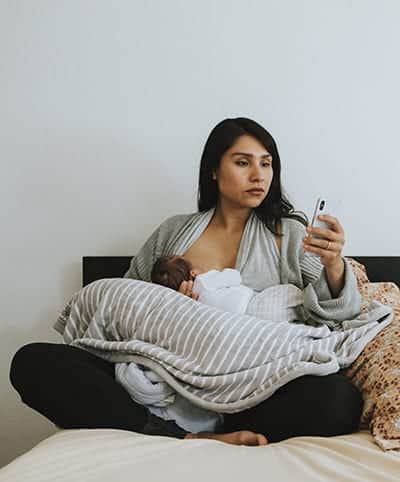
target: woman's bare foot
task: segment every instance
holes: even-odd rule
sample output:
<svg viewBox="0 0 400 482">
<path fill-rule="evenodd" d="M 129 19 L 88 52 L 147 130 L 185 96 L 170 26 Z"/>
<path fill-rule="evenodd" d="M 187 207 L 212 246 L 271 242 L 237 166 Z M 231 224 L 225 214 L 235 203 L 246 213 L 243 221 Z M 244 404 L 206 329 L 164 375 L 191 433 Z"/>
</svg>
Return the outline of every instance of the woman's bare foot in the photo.
<svg viewBox="0 0 400 482">
<path fill-rule="evenodd" d="M 250 431 L 243 430 L 235 432 L 219 434 L 208 432 L 190 433 L 185 436 L 185 439 L 193 439 L 202 438 L 218 440 L 229 444 L 238 445 L 256 446 L 261 445 L 268 445 L 268 440 L 264 435 Z"/>
</svg>

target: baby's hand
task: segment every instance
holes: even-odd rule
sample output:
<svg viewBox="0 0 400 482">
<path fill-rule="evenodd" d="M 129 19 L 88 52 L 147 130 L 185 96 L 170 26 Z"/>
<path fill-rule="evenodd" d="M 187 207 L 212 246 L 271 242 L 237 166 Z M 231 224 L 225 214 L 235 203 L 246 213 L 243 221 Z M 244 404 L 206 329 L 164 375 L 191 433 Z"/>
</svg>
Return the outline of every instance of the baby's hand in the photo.
<svg viewBox="0 0 400 482">
<path fill-rule="evenodd" d="M 197 294 L 192 291 L 193 285 L 193 281 L 191 280 L 189 281 L 182 281 L 178 290 L 178 292 L 190 297 L 195 300 L 198 300 L 199 296 L 198 294 Z"/>
</svg>

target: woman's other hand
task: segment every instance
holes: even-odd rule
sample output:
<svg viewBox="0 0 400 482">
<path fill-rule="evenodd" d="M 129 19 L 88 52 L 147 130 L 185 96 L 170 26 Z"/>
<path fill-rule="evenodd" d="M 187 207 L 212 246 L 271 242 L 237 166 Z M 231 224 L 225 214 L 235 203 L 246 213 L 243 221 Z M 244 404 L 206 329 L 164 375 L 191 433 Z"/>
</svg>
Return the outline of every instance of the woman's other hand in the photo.
<svg viewBox="0 0 400 482">
<path fill-rule="evenodd" d="M 198 294 L 192 291 L 193 287 L 193 282 L 194 281 L 191 280 L 187 281 L 182 281 L 178 290 L 178 292 L 190 297 L 195 300 L 198 300 L 199 296 Z"/>
</svg>

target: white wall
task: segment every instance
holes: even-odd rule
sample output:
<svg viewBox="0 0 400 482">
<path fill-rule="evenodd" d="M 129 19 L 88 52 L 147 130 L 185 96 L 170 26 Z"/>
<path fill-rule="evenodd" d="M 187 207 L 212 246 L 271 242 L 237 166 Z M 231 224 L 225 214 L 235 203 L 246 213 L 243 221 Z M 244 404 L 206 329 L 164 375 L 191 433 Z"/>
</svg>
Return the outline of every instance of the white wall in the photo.
<svg viewBox="0 0 400 482">
<path fill-rule="evenodd" d="M 9 384 L 8 371 L 12 354 L 28 341 L 62 341 L 51 328 L 57 314 L 73 292 L 80 288 L 80 260 L 82 255 L 133 255 L 151 232 L 167 216 L 195 211 L 198 168 L 202 147 L 211 128 L 224 117 L 248 116 L 263 124 L 276 137 L 283 165 L 283 185 L 295 206 L 311 215 L 313 200 L 319 191 L 344 202 L 340 219 L 346 231 L 345 255 L 400 255 L 398 130 L 400 70 L 398 60 L 400 4 L 394 0 L 315 0 L 203 1 L 7 0 L 0 1 L 0 156 L 2 185 L 0 202 L 2 270 L 1 282 L 1 371 L 0 466 L 56 431 L 55 427 L 40 415 L 25 407 Z"/>
</svg>

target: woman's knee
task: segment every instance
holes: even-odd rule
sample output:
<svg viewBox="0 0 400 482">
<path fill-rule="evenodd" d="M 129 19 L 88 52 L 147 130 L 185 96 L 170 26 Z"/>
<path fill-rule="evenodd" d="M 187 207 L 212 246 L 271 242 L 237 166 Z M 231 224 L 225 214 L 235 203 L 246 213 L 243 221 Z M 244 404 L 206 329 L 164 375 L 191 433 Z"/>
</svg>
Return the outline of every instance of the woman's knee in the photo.
<svg viewBox="0 0 400 482">
<path fill-rule="evenodd" d="M 40 365 L 46 346 L 51 345 L 48 343 L 33 342 L 23 346 L 15 353 L 11 361 L 9 378 L 12 385 L 17 391 L 20 391 L 26 383 L 32 377 L 33 373 L 37 372 L 38 365 Z"/>
<path fill-rule="evenodd" d="M 347 378 L 343 375 L 339 374 L 335 374 L 326 378 L 324 385 L 321 389 L 324 390 L 324 398 L 323 403 L 326 404 L 326 413 L 330 414 L 327 422 L 329 431 L 334 435 L 348 434 L 358 430 L 360 422 L 363 406 L 363 399 L 361 391 Z"/>
</svg>

